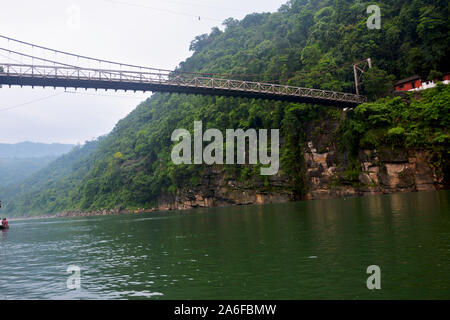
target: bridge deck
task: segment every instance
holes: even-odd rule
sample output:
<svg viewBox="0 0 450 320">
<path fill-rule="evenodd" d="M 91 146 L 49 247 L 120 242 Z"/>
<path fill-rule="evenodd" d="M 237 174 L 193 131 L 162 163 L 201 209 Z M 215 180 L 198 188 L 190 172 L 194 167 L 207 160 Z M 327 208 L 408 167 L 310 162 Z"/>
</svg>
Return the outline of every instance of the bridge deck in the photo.
<svg viewBox="0 0 450 320">
<path fill-rule="evenodd" d="M 342 107 L 353 107 L 368 100 L 365 97 L 347 93 L 257 82 L 202 77 L 193 75 L 161 72 L 146 72 L 115 70 L 81 68 L 74 66 L 42 66 L 15 64 L 0 64 L 0 84 L 7 85 L 76 88 L 82 88 L 122 90 L 184 93 L 189 94 L 214 95 L 256 98 L 337 106 Z"/>
</svg>

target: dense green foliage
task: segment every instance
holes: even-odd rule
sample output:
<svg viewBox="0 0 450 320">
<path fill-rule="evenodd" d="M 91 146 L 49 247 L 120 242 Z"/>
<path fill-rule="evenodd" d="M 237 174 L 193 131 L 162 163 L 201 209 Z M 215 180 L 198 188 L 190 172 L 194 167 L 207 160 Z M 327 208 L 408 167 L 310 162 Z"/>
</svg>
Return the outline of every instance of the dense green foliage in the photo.
<svg viewBox="0 0 450 320">
<path fill-rule="evenodd" d="M 373 96 L 374 85 L 382 86 L 394 78 L 400 79 L 419 73 L 424 79 L 435 70 L 445 72 L 450 71 L 449 1 L 431 0 L 413 0 L 409 1 L 385 0 L 376 2 L 381 8 L 381 30 L 368 30 L 366 23 L 368 16 L 365 8 L 374 3 L 370 1 L 336 0 L 293 0 L 282 6 L 276 14 L 250 14 L 240 22 L 229 18 L 225 23 L 227 28 L 225 32 L 214 28 L 210 34 L 197 37 L 190 46 L 196 53 L 180 65 L 182 70 L 230 74 L 256 74 L 256 80 L 277 81 L 294 85 L 341 91 L 354 91 L 354 78 L 351 70 L 353 62 L 369 57 L 374 61 L 375 68 L 367 75 L 370 81 L 366 86 L 366 92 Z M 381 91 L 376 93 L 385 94 L 384 87 Z"/>
<path fill-rule="evenodd" d="M 178 71 L 227 74 L 227 76 L 284 83 L 301 86 L 354 92 L 352 62 L 371 56 L 375 66 L 364 78 L 364 93 L 373 98 L 389 95 L 394 80 L 418 73 L 425 77 L 449 70 L 449 6 L 447 1 L 416 0 L 410 1 L 386 0 L 378 1 L 382 11 L 382 30 L 368 30 L 366 8 L 372 2 L 343 0 L 291 0 L 276 13 L 252 14 L 240 21 L 229 19 L 224 22 L 225 32 L 215 27 L 210 34 L 198 36 L 191 44 L 192 56 L 180 65 Z M 6 193 L 6 211 L 21 214 L 47 213 L 73 209 L 89 210 L 122 207 L 152 207 L 160 194 L 173 193 L 183 187 L 197 184 L 204 166 L 175 166 L 170 162 L 171 136 L 174 129 L 185 128 L 192 131 L 194 120 L 202 120 L 204 128 L 280 128 L 282 133 L 281 168 L 292 180 L 290 187 L 300 198 L 305 193 L 303 151 L 305 132 L 312 122 L 319 123 L 325 117 L 338 118 L 341 114 L 332 108 L 298 104 L 234 98 L 194 96 L 175 94 L 156 94 L 139 106 L 126 118 L 120 121 L 112 133 L 96 145 L 90 144 L 59 160 L 14 190 Z M 423 99 L 407 103 L 398 98 L 389 98 L 358 107 L 341 128 L 341 145 L 353 156 L 360 146 L 387 143 L 393 145 L 404 143 L 417 148 L 448 148 L 448 89 L 439 88 L 425 93 Z M 231 176 L 239 176 L 244 180 L 253 175 L 257 168 L 227 166 L 223 169 Z"/>
<path fill-rule="evenodd" d="M 358 106 L 346 120 L 342 129 L 344 145 L 349 146 L 354 150 L 361 148 L 376 148 L 382 145 L 390 145 L 394 147 L 411 147 L 425 149 L 438 148 L 442 151 L 450 152 L 450 87 L 440 84 L 435 88 L 420 92 L 420 98 L 416 99 L 410 92 L 407 100 L 401 97 L 381 99 L 373 103 L 368 103 Z"/>
</svg>

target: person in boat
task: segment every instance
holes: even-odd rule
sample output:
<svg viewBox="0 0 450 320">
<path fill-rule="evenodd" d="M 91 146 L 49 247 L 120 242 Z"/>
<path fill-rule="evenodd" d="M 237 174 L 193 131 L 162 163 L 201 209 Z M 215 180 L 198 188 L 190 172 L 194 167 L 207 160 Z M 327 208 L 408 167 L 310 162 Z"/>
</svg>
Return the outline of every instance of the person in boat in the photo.
<svg viewBox="0 0 450 320">
<path fill-rule="evenodd" d="M 8 222 L 6 218 L 3 218 L 2 220 L 2 224 L 4 228 L 8 228 Z"/>
</svg>

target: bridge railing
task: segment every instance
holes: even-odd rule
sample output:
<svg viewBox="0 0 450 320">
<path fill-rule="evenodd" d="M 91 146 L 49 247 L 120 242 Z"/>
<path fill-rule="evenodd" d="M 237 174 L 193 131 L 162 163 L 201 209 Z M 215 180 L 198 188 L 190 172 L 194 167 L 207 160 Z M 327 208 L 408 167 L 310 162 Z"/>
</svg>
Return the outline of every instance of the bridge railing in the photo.
<svg viewBox="0 0 450 320">
<path fill-rule="evenodd" d="M 3 68 L 3 73 L 9 76 L 29 77 L 30 76 L 35 77 L 52 78 L 75 79 L 102 80 L 119 81 L 126 81 L 141 82 L 156 81 L 160 82 L 167 81 L 170 77 L 170 73 L 142 72 L 130 71 L 87 68 L 82 68 L 66 66 L 27 65 L 19 64 L 0 64 Z"/>
<path fill-rule="evenodd" d="M 6 75 L 11 78 L 16 77 L 28 77 L 46 79 L 91 80 L 106 82 L 118 82 L 130 84 L 141 83 L 147 84 L 160 85 L 157 89 L 164 89 L 170 87 L 170 91 L 176 92 L 209 93 L 213 94 L 230 93 L 245 96 L 254 96 L 274 98 L 297 97 L 296 101 L 310 101 L 312 97 L 316 100 L 342 102 L 352 105 L 368 101 L 365 97 L 353 94 L 325 90 L 296 87 L 284 85 L 241 80 L 222 79 L 228 75 L 218 75 L 183 72 L 158 69 L 93 58 L 53 49 L 0 35 L 0 57 L 5 58 L 8 63 L 0 63 L 0 75 Z M 37 82 L 46 84 L 45 80 Z M 101 84 L 95 84 L 101 87 L 106 87 Z M 134 87 L 143 88 L 139 85 Z M 15 84 L 21 81 L 14 81 Z M 252 95 L 247 93 L 257 93 Z"/>
<path fill-rule="evenodd" d="M 304 88 L 291 86 L 258 82 L 236 80 L 197 76 L 194 74 L 188 74 L 160 71 L 162 72 L 99 69 L 57 65 L 52 66 L 44 65 L 34 65 L 10 64 L 0 63 L 3 70 L 2 74 L 13 77 L 22 77 L 45 78 L 75 80 L 89 80 L 132 83 L 143 83 L 185 87 L 211 89 L 219 91 L 249 92 L 263 94 L 268 94 L 280 96 L 291 96 L 315 98 L 325 100 L 330 100 L 357 103 L 367 102 L 365 97 L 352 94 L 316 89 Z"/>
</svg>

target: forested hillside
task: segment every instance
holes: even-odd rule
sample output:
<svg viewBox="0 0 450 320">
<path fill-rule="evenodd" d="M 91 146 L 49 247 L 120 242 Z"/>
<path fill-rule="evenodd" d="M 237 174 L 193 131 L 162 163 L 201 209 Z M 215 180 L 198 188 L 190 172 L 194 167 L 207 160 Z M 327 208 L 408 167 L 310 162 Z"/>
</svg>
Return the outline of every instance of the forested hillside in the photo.
<svg viewBox="0 0 450 320">
<path fill-rule="evenodd" d="M 330 0 L 291 0 L 275 13 L 251 14 L 241 21 L 229 19 L 224 22 L 225 30 L 214 28 L 210 34 L 197 36 L 191 45 L 193 56 L 180 64 L 178 71 L 225 74 L 231 77 L 350 92 L 354 92 L 353 62 L 370 57 L 375 65 L 364 77 L 364 93 L 373 100 L 391 94 L 393 81 L 418 73 L 425 79 L 449 71 L 449 1 L 416 0 L 410 1 L 382 0 L 376 3 L 382 8 L 381 30 L 369 30 L 366 25 L 368 1 Z M 109 208 L 149 208 L 154 206 L 161 195 L 176 194 L 185 188 L 198 185 L 206 166 L 175 166 L 170 159 L 172 131 L 178 128 L 193 129 L 193 120 L 202 120 L 204 128 L 256 128 L 279 128 L 282 134 L 281 165 L 280 175 L 290 177 L 283 187 L 266 177 L 262 182 L 261 189 L 284 188 L 291 191 L 298 200 L 306 195 L 304 152 L 306 130 L 311 122 L 317 123 L 317 134 L 320 134 L 320 124 L 327 119 L 341 120 L 344 114 L 335 108 L 239 98 L 211 97 L 176 94 L 155 94 L 119 122 L 113 131 L 97 144 L 90 144 L 69 154 L 78 161 L 59 160 L 11 192 L 0 191 L 0 197 L 5 199 L 5 209 L 8 213 L 23 214 L 53 213 L 68 210 L 89 210 Z M 359 169 L 355 161 L 360 147 L 386 145 L 394 148 L 400 144 L 434 153 L 441 160 L 448 156 L 449 138 L 449 88 L 440 86 L 418 97 L 391 98 L 360 106 L 348 114 L 336 130 L 336 138 L 341 148 L 342 168 L 348 181 L 352 182 Z M 223 176 L 250 182 L 258 175 L 259 168 L 243 166 L 222 166 Z M 58 162 L 67 169 L 58 171 Z"/>
<path fill-rule="evenodd" d="M 10 185 L 16 184 L 22 182 L 26 178 L 44 168 L 57 158 L 56 156 L 47 156 L 49 157 L 33 158 L 0 158 L 0 187 L 4 187 Z"/>
<path fill-rule="evenodd" d="M 45 167 L 58 157 L 74 148 L 74 145 L 64 144 L 50 144 L 26 142 L 14 144 L 0 144 L 0 187 L 22 182 L 27 177 Z"/>
<path fill-rule="evenodd" d="M 8 212 L 19 212 L 23 215 L 30 215 L 34 211 L 32 208 L 37 206 L 38 203 L 42 203 L 46 210 L 39 212 L 52 212 L 63 209 L 68 204 L 64 202 L 68 191 L 75 186 L 90 169 L 88 161 L 84 161 L 96 148 L 100 139 L 96 141 L 88 142 L 82 147 L 76 147 L 70 152 L 60 157 L 41 170 L 37 172 L 18 184 L 4 187 L 0 187 L 0 199 L 3 200 Z"/>
</svg>

